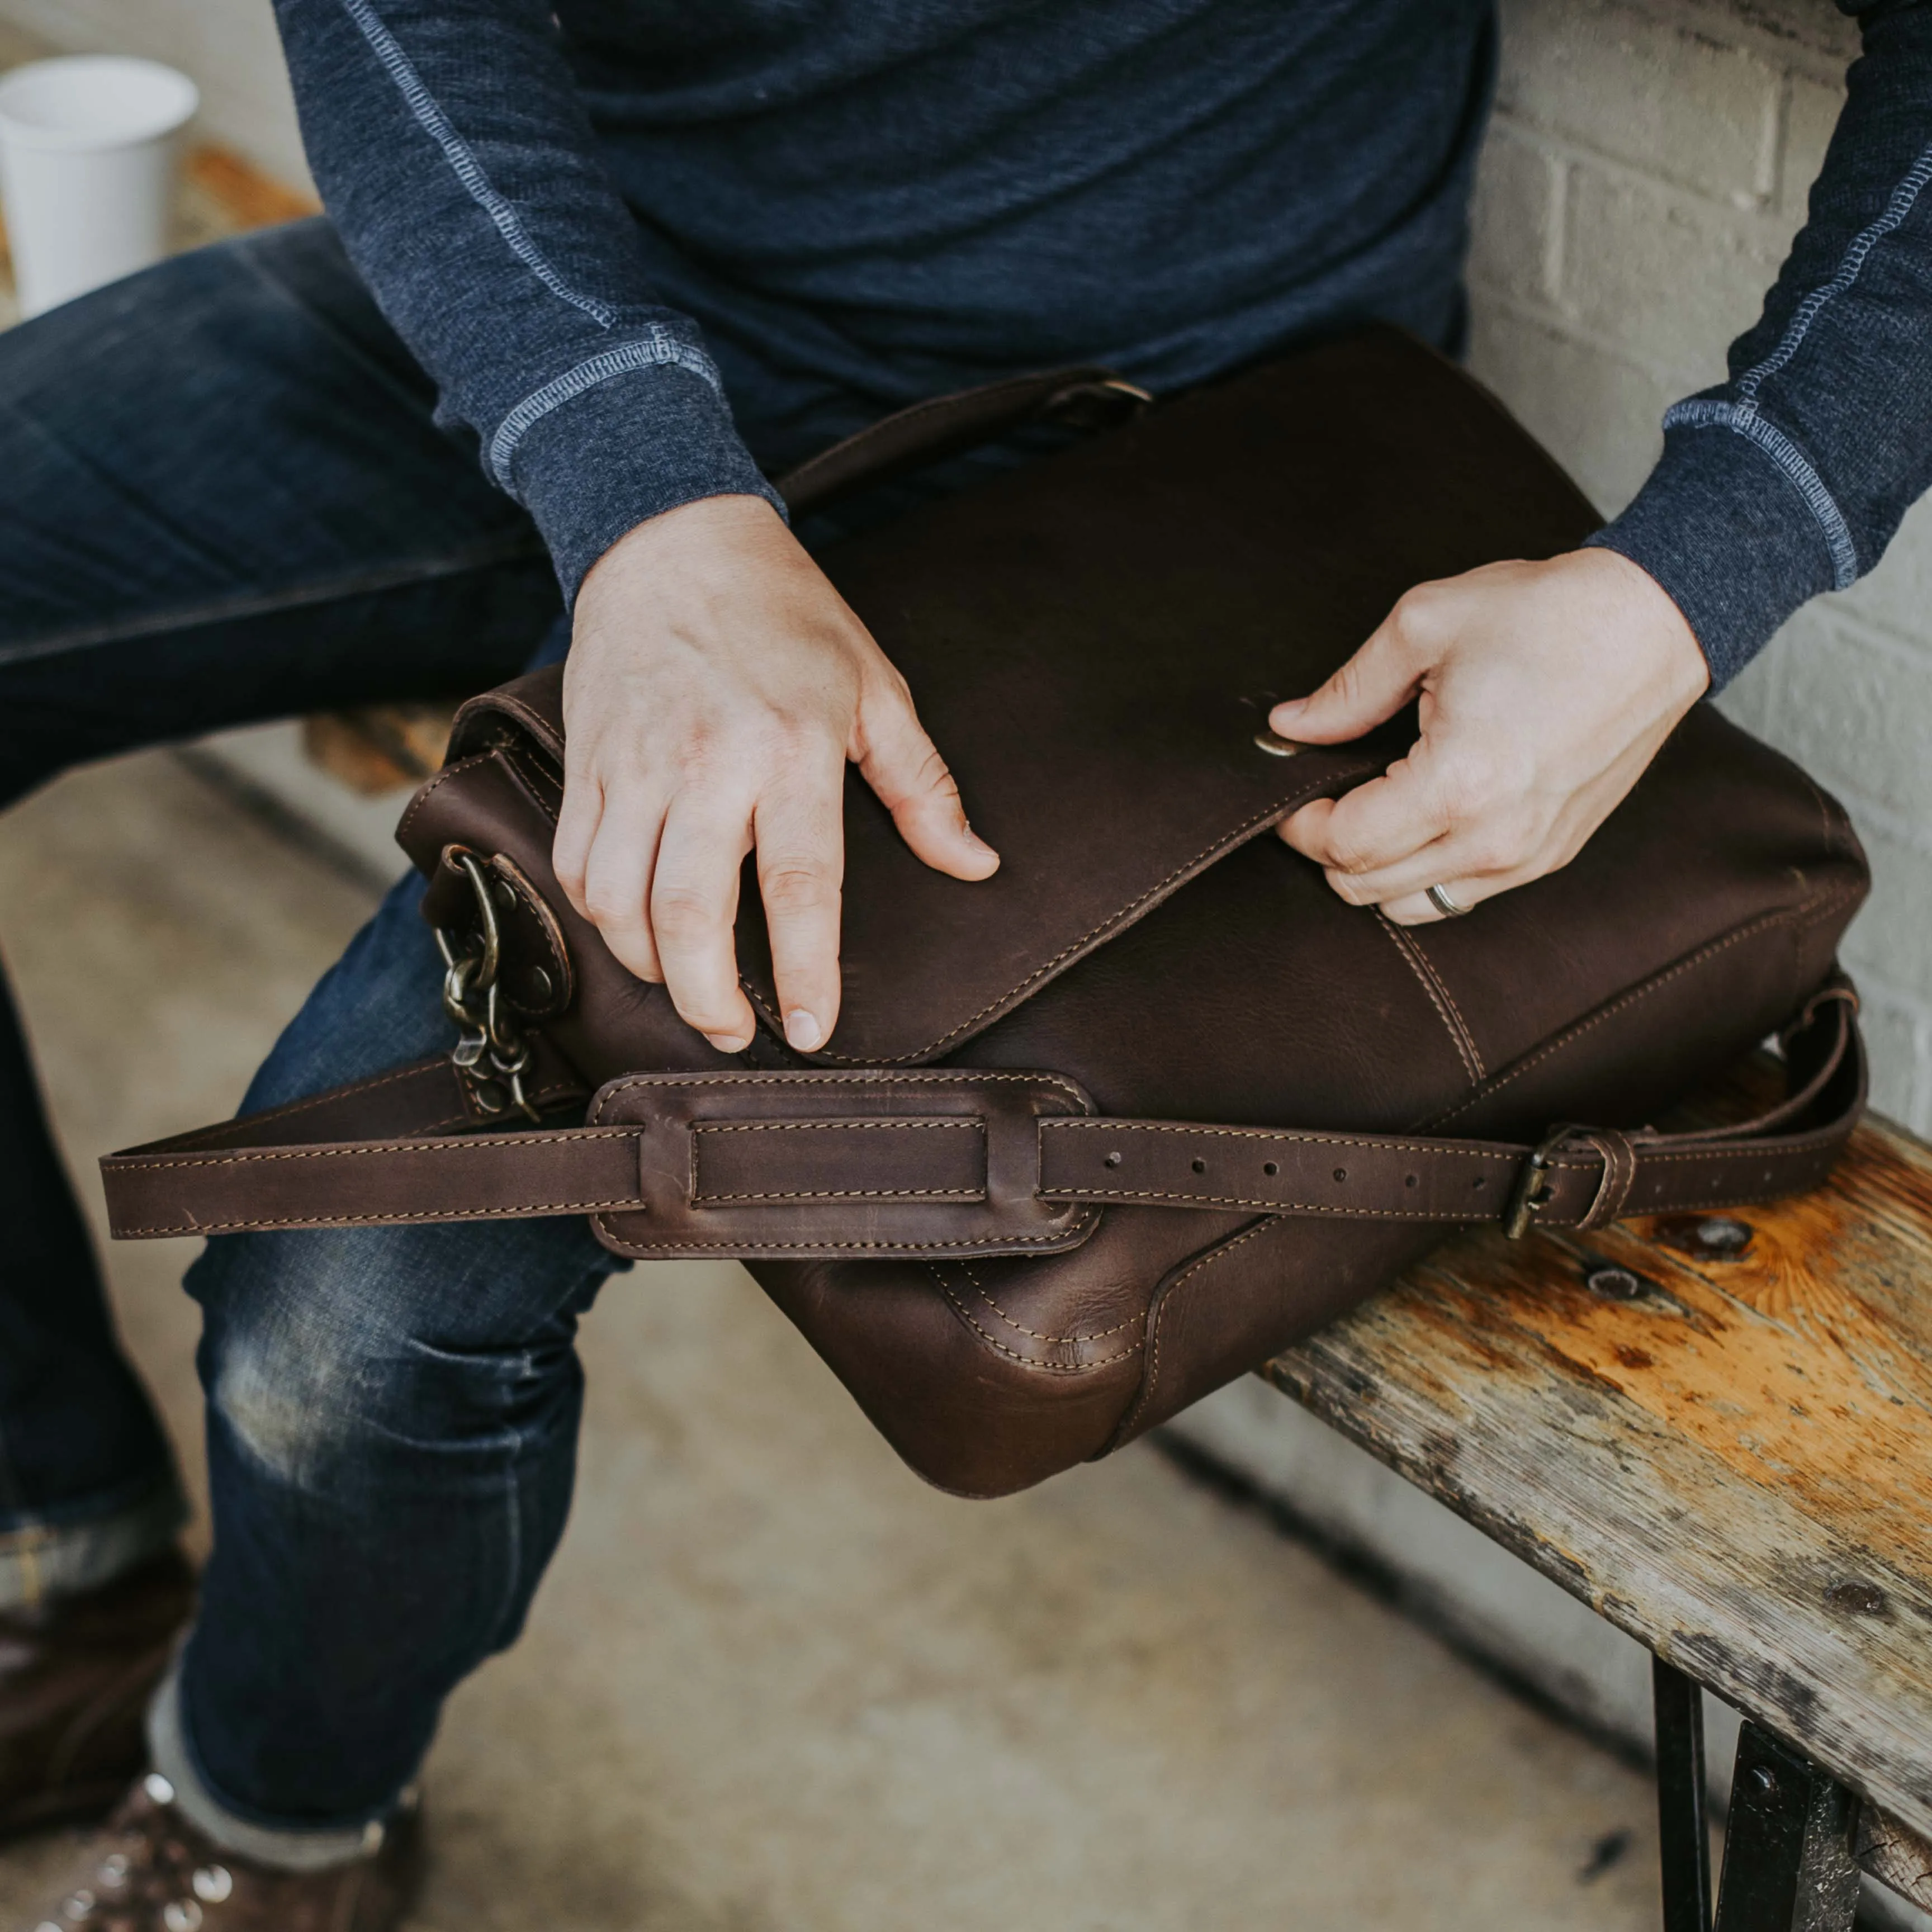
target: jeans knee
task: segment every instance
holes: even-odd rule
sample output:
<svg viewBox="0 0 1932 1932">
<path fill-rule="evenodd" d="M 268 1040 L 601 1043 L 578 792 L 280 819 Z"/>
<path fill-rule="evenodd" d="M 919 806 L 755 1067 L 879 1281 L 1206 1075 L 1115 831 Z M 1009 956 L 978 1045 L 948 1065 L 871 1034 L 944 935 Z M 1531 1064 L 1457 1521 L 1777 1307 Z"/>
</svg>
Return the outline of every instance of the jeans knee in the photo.
<svg viewBox="0 0 1932 1932">
<path fill-rule="evenodd" d="M 567 1223 L 523 1223 L 524 1242 L 502 1242 L 489 1267 L 472 1228 L 352 1229 L 218 1238 L 190 1273 L 188 1284 L 207 1313 L 200 1361 L 217 1455 L 232 1449 L 255 1470 L 296 1490 L 344 1497 L 370 1485 L 411 1486 L 410 1467 L 435 1468 L 436 1481 L 494 1483 L 504 1469 L 574 1432 L 582 1383 L 573 1346 L 577 1316 L 593 1296 L 604 1269 L 584 1266 Z M 528 1240 L 547 1228 L 550 1242 Z"/>
<path fill-rule="evenodd" d="M 232 1258 L 212 1244 L 209 1255 L 189 1278 L 208 1312 L 200 1359 L 212 1428 L 225 1432 L 250 1462 L 285 1483 L 299 1488 L 329 1487 L 336 1468 L 356 1459 L 358 1446 L 384 1426 L 392 1379 L 385 1359 L 394 1354 L 394 1341 L 374 1324 L 359 1321 L 331 1283 L 341 1280 L 341 1270 L 321 1265 L 278 1268 L 272 1292 L 253 1294 L 220 1292 L 232 1286 L 220 1264 Z M 302 1246 L 333 1242 L 325 1233 L 309 1240 L 279 1235 L 266 1238 L 299 1257 Z"/>
</svg>

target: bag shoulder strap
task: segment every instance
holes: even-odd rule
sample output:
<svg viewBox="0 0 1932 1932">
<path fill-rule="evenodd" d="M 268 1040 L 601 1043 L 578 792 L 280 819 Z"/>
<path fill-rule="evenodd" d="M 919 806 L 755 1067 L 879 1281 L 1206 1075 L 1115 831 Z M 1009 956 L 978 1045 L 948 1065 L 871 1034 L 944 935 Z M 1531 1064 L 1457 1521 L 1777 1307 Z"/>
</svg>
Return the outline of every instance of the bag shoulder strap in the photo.
<svg viewBox="0 0 1932 1932">
<path fill-rule="evenodd" d="M 634 1075 L 601 1089 L 584 1126 L 458 1132 L 461 1091 L 446 1060 L 427 1061 L 286 1108 L 106 1156 L 101 1163 L 114 1237 L 124 1240 L 256 1229 L 593 1214 L 608 1245 L 638 1255 L 826 1256 L 1054 1252 L 1085 1239 L 1094 1208 L 1109 1204 L 1437 1222 L 1592 1228 L 1624 1215 L 1747 1204 L 1802 1191 L 1822 1182 L 1850 1137 L 1865 1104 L 1866 1066 L 1851 987 L 1836 979 L 1816 994 L 1785 1037 L 1790 1093 L 1748 1122 L 1672 1135 L 1564 1124 L 1538 1144 L 1130 1119 L 1100 1115 L 1077 1084 L 1058 1075 L 942 1069 Z M 554 1080 L 541 1096 L 550 1106 L 584 1094 Z"/>
</svg>

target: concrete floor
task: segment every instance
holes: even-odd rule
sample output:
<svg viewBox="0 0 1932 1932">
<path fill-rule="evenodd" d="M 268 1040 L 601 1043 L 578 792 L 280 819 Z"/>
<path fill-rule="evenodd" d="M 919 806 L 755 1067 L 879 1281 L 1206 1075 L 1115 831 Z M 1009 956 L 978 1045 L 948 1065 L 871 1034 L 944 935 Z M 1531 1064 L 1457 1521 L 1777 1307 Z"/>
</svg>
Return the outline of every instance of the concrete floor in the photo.
<svg viewBox="0 0 1932 1932">
<path fill-rule="evenodd" d="M 618 1279 L 585 1330 L 591 1401 L 576 1516 L 523 1644 L 458 1694 L 427 1773 L 436 1857 L 419 1932 L 553 1926 L 610 1932 L 1231 1932 L 1231 1928 L 1637 1928 L 1655 1924 L 1655 1860 L 1645 1780 L 1505 1694 L 1252 1515 L 1231 1507 L 1145 1445 L 1014 1500 L 968 1504 L 927 1490 L 878 1442 L 812 1354 L 735 1267 L 664 1266 Z M 366 892 L 250 820 L 170 758 L 154 754 L 69 778 L 0 821 L 0 928 L 68 1150 L 90 1201 L 94 1156 L 230 1108 L 275 1030 L 368 909 Z M 191 1472 L 199 1460 L 192 1310 L 176 1288 L 188 1244 L 149 1243 L 108 1251 L 125 1334 L 162 1398 Z M 0 1856 L 0 1924 L 16 1919 L 70 1850 L 53 1838 Z"/>
</svg>

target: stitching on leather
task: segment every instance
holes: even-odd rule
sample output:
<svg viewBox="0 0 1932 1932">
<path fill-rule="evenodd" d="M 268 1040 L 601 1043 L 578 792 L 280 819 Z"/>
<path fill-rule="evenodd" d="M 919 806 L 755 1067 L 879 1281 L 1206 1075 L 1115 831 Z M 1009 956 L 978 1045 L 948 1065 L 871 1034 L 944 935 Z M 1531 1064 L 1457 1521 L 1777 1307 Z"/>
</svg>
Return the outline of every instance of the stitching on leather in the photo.
<svg viewBox="0 0 1932 1932">
<path fill-rule="evenodd" d="M 502 762 L 544 818 L 553 825 L 557 822 L 562 786 L 545 768 L 530 757 L 521 740 L 506 738 L 495 748 L 502 755 Z M 559 794 L 559 806 L 552 806 L 546 794 L 553 789 Z"/>
<path fill-rule="evenodd" d="M 1196 1127 L 1159 1122 L 1119 1120 L 1088 1116 L 1075 1119 L 1049 1118 L 1039 1123 L 1042 1133 L 1077 1127 L 1096 1136 L 1134 1132 L 1184 1136 L 1190 1139 L 1229 1138 L 1258 1140 L 1278 1144 L 1360 1148 L 1367 1150 L 1435 1154 L 1443 1150 L 1442 1141 L 1404 1142 L 1387 1137 L 1370 1138 L 1326 1136 L 1291 1130 Z M 1460 1157 L 1502 1161 L 1514 1166 L 1532 1150 L 1526 1144 L 1514 1151 L 1490 1150 L 1475 1144 L 1461 1143 L 1451 1150 Z"/>
<path fill-rule="evenodd" d="M 985 1190 L 967 1188 L 902 1188 L 806 1190 L 795 1190 L 748 1193 L 698 1192 L 694 1197 L 694 1207 L 770 1202 L 907 1198 L 925 1200 L 958 1199 L 976 1202 L 987 1199 Z"/>
<path fill-rule="evenodd" d="M 1192 1192 L 1151 1190 L 1116 1190 L 1082 1188 L 1077 1192 L 1078 1199 L 1158 1202 L 1208 1208 L 1220 1207 L 1258 1210 L 1274 1216 L 1331 1216 L 1371 1218 L 1379 1220 L 1412 1220 L 1455 1223 L 1490 1221 L 1499 1218 L 1501 1207 L 1480 1214 L 1464 1214 L 1452 1210 L 1406 1210 L 1214 1196 Z"/>
<path fill-rule="evenodd" d="M 1781 924 L 1806 924 L 1852 894 L 1856 889 L 1840 888 L 1747 923 L 1719 940 L 1714 941 L 1602 1007 L 1589 1017 L 1572 1025 L 1533 1052 L 1491 1078 L 1486 1084 L 1453 1107 L 1433 1117 L 1428 1124 L 1438 1126 L 1467 1111 L 1598 1026 L 1683 974 L 1698 968 L 1729 947 L 1772 930 Z"/>
<path fill-rule="evenodd" d="M 897 1119 L 887 1117 L 862 1120 L 808 1120 L 746 1123 L 694 1121 L 692 1128 L 695 1134 L 740 1133 L 827 1130 L 862 1131 L 903 1129 L 944 1130 L 965 1130 L 983 1135 L 983 1124 L 978 1120 L 962 1117 L 926 1119 L 914 1118 Z"/>
<path fill-rule="evenodd" d="M 640 1073 L 613 1082 L 599 1091 L 590 1118 L 601 1120 L 610 1100 L 617 1094 L 642 1084 L 675 1085 L 680 1087 L 831 1084 L 856 1087 L 863 1084 L 836 1073 L 789 1072 L 771 1074 L 742 1073 L 688 1077 Z M 1050 1085 L 1070 1096 L 1084 1118 L 1086 1099 L 1072 1083 L 1053 1075 L 985 1071 L 959 1072 L 947 1069 L 928 1071 L 882 1072 L 875 1077 L 880 1084 L 1018 1084 L 1024 1085 Z"/>
<path fill-rule="evenodd" d="M 560 755 L 562 747 L 562 726 L 554 727 L 544 713 L 523 698 L 500 688 L 464 706 L 464 713 L 478 709 L 484 714 L 519 722 L 546 756 Z M 506 742 L 499 735 L 492 742 Z"/>
<path fill-rule="evenodd" d="M 1379 906 L 1376 908 L 1378 921 L 1396 946 L 1421 984 L 1445 1027 L 1472 1082 L 1479 1083 L 1484 1076 L 1484 1067 L 1469 1029 L 1448 988 L 1413 936 L 1389 919 Z"/>
<path fill-rule="evenodd" d="M 1004 1344 L 984 1328 L 954 1293 L 936 1264 L 928 1264 L 928 1268 L 945 1296 L 970 1328 L 991 1348 L 1023 1365 L 1054 1374 L 1083 1374 L 1128 1358 L 1141 1350 L 1142 1345 L 1138 1342 L 1111 1355 L 1090 1361 L 1075 1364 L 1060 1364 L 1028 1355 Z"/>
<path fill-rule="evenodd" d="M 1218 852 L 1232 850 L 1260 829 L 1280 819 L 1301 799 L 1337 781 L 1376 770 L 1372 764 L 1363 764 L 1332 772 L 1293 792 L 1222 836 L 1040 965 L 1007 992 L 994 998 L 939 1038 L 914 1051 L 872 1062 L 826 1051 L 818 1057 L 845 1066 L 873 1064 L 892 1065 L 918 1060 L 940 1051 L 1045 979 L 1098 938 L 1131 922 L 1134 914 Z M 749 980 L 741 979 L 741 986 L 754 1005 L 773 1024 L 779 1024 L 778 1016 Z"/>
<path fill-rule="evenodd" d="M 706 1190 L 700 1170 L 701 1140 L 706 1134 L 786 1132 L 797 1131 L 870 1131 L 901 1129 L 969 1131 L 984 1140 L 984 1124 L 977 1119 L 955 1118 L 746 1122 L 692 1123 L 690 1190 L 693 1204 L 719 1204 L 826 1199 L 900 1198 L 986 1200 L 986 1187 L 799 1190 L 789 1189 L 754 1192 L 718 1193 Z"/>
<path fill-rule="evenodd" d="M 672 1251 L 704 1252 L 730 1258 L 752 1258 L 804 1250 L 815 1252 L 873 1252 L 908 1258 L 943 1251 L 1009 1251 L 1017 1247 L 1060 1244 L 1069 1247 L 1076 1246 L 1098 1217 L 1090 1214 L 1069 1223 L 1061 1232 L 1034 1236 L 997 1236 L 916 1243 L 859 1241 L 737 1242 L 723 1243 L 670 1240 L 641 1244 L 623 1241 L 601 1214 L 597 1218 L 616 1252 L 639 1256 Z M 598 1204 L 616 1212 L 637 1209 L 634 1202 Z"/>
<path fill-rule="evenodd" d="M 1188 1266 L 1160 1298 L 1150 1328 L 1149 1366 L 1139 1396 L 1116 1432 L 1116 1440 L 1129 1430 L 1150 1404 L 1158 1384 L 1162 1335 L 1167 1311 L 1190 1282 L 1228 1254 L 1279 1224 L 1273 1221 L 1262 1221 L 1240 1235 L 1216 1246 Z"/>
<path fill-rule="evenodd" d="M 478 765 L 491 754 L 486 752 L 472 754 L 444 768 L 421 788 L 406 811 L 398 826 L 396 836 L 399 842 L 407 832 L 414 819 L 428 801 L 431 794 L 447 780 Z"/>
<path fill-rule="evenodd" d="M 292 1103 L 268 1115 L 244 1118 L 279 1120 L 292 1113 L 330 1103 L 388 1082 L 448 1069 L 449 1062 L 441 1060 L 336 1090 L 310 1100 Z M 442 1133 L 452 1129 L 474 1128 L 476 1118 L 466 1110 L 410 1129 L 410 1136 Z M 536 1106 L 580 1095 L 583 1090 L 580 1082 L 564 1078 L 536 1090 L 529 1096 Z M 229 1131 L 239 1123 L 231 1121 L 194 1135 L 178 1137 L 169 1144 L 177 1151 L 188 1152 Z M 110 1156 L 118 1168 L 129 1164 L 120 1156 Z M 476 1137 L 476 1144 L 485 1144 L 481 1137 Z"/>
<path fill-rule="evenodd" d="M 626 1199 L 549 1203 L 527 1203 L 507 1208 L 425 1210 L 352 1216 L 299 1216 L 214 1222 L 204 1222 L 144 1226 L 112 1226 L 112 1232 L 118 1238 L 152 1236 L 188 1236 L 287 1227 L 305 1227 L 520 1218 L 542 1214 L 620 1210 L 633 1204 Z"/>
<path fill-rule="evenodd" d="M 968 1131 L 984 1140 L 984 1124 L 977 1119 L 954 1118 L 749 1122 L 692 1123 L 692 1196 L 694 1204 L 748 1204 L 763 1202 L 886 1198 L 986 1200 L 985 1187 L 784 1190 L 756 1192 L 718 1193 L 705 1190 L 699 1170 L 699 1148 L 703 1136 L 718 1133 L 788 1132 L 795 1131 L 868 1131 L 899 1129 Z"/>
<path fill-rule="evenodd" d="M 638 1256 L 674 1251 L 713 1253 L 737 1257 L 807 1250 L 818 1252 L 878 1252 L 905 1256 L 934 1252 L 977 1252 L 1053 1245 L 1072 1246 L 1090 1229 L 1098 1216 L 1090 1213 L 1079 1216 L 1058 1231 L 1034 1236 L 989 1236 L 927 1242 L 831 1241 L 733 1243 L 668 1241 L 641 1244 L 626 1242 L 600 1216 L 598 1223 L 616 1252 Z M 768 1074 L 736 1073 L 691 1077 L 641 1074 L 612 1082 L 598 1091 L 590 1118 L 598 1121 L 616 1095 L 638 1085 L 659 1084 L 694 1088 L 724 1086 L 862 1085 L 837 1073 L 786 1072 Z M 878 1073 L 879 1084 L 1047 1085 L 1056 1088 L 1084 1109 L 1086 1099 L 1072 1084 L 1054 1075 L 938 1070 Z"/>
<path fill-rule="evenodd" d="M 446 1058 L 439 1058 L 334 1088 L 315 1096 L 285 1104 L 260 1114 L 244 1118 L 277 1122 L 301 1112 L 328 1106 L 402 1080 L 425 1078 L 448 1069 L 450 1064 Z M 242 1123 L 232 1120 L 192 1134 L 176 1137 L 174 1144 L 184 1150 L 230 1132 Z"/>
<path fill-rule="evenodd" d="M 1786 1159 L 1834 1143 L 1838 1136 L 1830 1130 L 1816 1130 L 1802 1140 L 1788 1142 L 1784 1144 L 1754 1148 L 1749 1140 L 1714 1143 L 1708 1147 L 1678 1151 L 1642 1154 L 1640 1157 L 1646 1166 L 1678 1162 L 1695 1162 L 1725 1158 L 1754 1161 Z"/>
<path fill-rule="evenodd" d="M 962 1263 L 958 1265 L 981 1300 L 1016 1332 L 1048 1343 L 1087 1342 L 1108 1338 L 1144 1320 L 1144 1310 L 1108 1330 L 1084 1334 L 1077 1333 L 1058 1334 L 1032 1330 L 1016 1320 L 989 1295 L 969 1265 Z"/>
<path fill-rule="evenodd" d="M 221 1156 L 207 1154 L 181 1159 L 113 1158 L 113 1168 L 120 1172 L 186 1168 L 205 1168 L 254 1162 L 334 1158 L 384 1157 L 393 1155 L 472 1154 L 515 1147 L 558 1145 L 560 1142 L 551 1135 L 508 1136 L 471 1136 L 438 1144 L 400 1140 L 374 1144 L 270 1150 Z M 633 1129 L 620 1126 L 602 1130 L 564 1130 L 575 1143 L 590 1140 L 608 1141 L 635 1138 Z"/>
</svg>

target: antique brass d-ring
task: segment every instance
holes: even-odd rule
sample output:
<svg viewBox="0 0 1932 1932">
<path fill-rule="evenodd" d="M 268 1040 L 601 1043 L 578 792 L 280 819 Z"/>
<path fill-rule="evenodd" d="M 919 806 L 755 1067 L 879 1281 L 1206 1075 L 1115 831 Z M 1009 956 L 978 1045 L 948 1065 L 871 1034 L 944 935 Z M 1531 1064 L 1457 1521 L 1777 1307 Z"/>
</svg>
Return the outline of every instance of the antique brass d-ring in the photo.
<svg viewBox="0 0 1932 1932">
<path fill-rule="evenodd" d="M 524 1077 L 532 1063 L 532 1047 L 506 1011 L 498 980 L 502 958 L 502 938 L 496 904 L 483 864 L 474 850 L 454 844 L 445 850 L 444 861 L 462 870 L 472 887 L 478 911 L 481 948 L 466 950 L 448 928 L 434 928 L 436 940 L 446 967 L 442 998 L 446 1012 L 460 1031 L 451 1059 L 470 1100 L 484 1115 L 494 1117 L 512 1106 L 533 1122 L 541 1117 L 524 1090 Z"/>
</svg>

